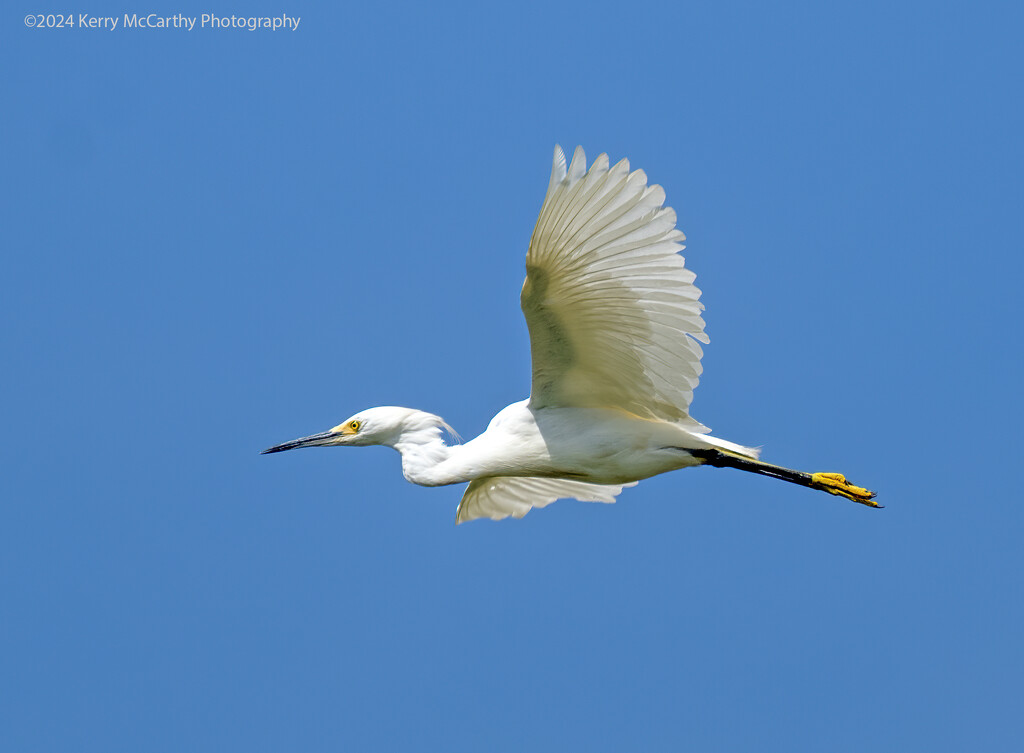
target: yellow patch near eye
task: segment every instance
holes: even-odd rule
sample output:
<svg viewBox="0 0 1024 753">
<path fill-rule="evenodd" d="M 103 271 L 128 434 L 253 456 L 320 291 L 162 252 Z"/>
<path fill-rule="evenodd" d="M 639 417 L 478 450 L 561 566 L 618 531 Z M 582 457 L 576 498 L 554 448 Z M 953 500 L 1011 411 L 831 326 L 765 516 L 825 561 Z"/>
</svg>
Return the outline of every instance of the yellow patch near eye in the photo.
<svg viewBox="0 0 1024 753">
<path fill-rule="evenodd" d="M 361 422 L 356 420 L 352 420 L 334 427 L 331 430 L 332 433 L 339 433 L 343 435 L 353 435 L 357 433 L 361 425 Z"/>
</svg>

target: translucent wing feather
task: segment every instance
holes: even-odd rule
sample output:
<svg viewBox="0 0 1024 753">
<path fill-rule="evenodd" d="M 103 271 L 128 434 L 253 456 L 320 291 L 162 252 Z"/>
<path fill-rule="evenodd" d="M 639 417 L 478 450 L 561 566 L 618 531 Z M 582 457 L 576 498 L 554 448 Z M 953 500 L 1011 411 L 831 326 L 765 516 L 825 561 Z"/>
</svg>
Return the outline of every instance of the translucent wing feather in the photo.
<svg viewBox="0 0 1024 753">
<path fill-rule="evenodd" d="M 541 508 L 559 499 L 570 498 L 582 501 L 612 503 L 624 487 L 634 486 L 636 482 L 622 485 L 602 485 L 564 479 L 527 477 L 488 477 L 474 480 L 469 484 L 457 510 L 457 523 L 482 518 L 498 520 L 510 517 L 521 518 L 534 507 Z"/>
<path fill-rule="evenodd" d="M 556 147 L 550 184 L 529 247 L 521 303 L 530 333 L 533 368 L 531 402 L 533 408 L 560 406 L 616 407 L 641 416 L 686 423 L 691 428 L 707 430 L 688 417 L 688 408 L 701 373 L 702 342 L 707 343 L 698 287 L 679 253 L 685 235 L 675 228 L 676 214 L 664 204 L 665 194 L 659 185 L 648 186 L 643 170 L 630 171 L 626 159 L 610 168 L 607 156 L 602 153 L 587 172 L 582 148 L 577 148 L 567 168 L 562 150 Z"/>
</svg>

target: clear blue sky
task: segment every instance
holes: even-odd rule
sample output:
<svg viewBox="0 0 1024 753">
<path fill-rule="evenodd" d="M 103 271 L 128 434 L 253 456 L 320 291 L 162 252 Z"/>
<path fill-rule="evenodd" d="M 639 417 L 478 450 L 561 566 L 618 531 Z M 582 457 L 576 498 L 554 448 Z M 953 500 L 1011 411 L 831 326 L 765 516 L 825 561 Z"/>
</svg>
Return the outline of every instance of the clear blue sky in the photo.
<svg viewBox="0 0 1024 753">
<path fill-rule="evenodd" d="M 808 751 L 1017 751 L 1021 738 L 1023 504 L 1019 477 L 1022 145 L 1020 10 L 986 3 L 521 3 L 492 9 L 483 4 L 248 3 L 247 14 L 302 16 L 298 31 L 27 28 L 25 13 L 238 14 L 237 4 L 9 3 L 0 24 L 2 118 L 0 456 L 0 748 L 12 751 Z M 396 403 L 440 413 L 467 437 L 529 389 L 528 337 L 517 303 L 525 252 L 556 144 L 625 157 L 663 186 L 688 238 L 687 258 L 703 290 L 710 343 L 692 412 L 724 438 L 764 447 L 764 459 L 809 470 L 837 470 L 878 491 L 884 512 L 741 472 L 700 468 L 645 481 L 611 506 L 561 502 L 514 522 L 453 525 L 460 489 L 411 487 L 390 449 L 307 451 L 260 457 L 263 447 L 328 428 L 362 407 Z"/>
</svg>

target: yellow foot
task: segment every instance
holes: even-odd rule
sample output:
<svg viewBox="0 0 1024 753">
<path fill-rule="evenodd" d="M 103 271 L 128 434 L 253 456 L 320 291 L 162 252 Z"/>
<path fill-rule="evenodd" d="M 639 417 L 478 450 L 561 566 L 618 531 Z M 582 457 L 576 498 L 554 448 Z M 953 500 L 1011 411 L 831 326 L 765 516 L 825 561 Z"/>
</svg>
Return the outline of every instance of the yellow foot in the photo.
<svg viewBox="0 0 1024 753">
<path fill-rule="evenodd" d="M 878 508 L 883 507 L 872 500 L 876 494 L 867 489 L 850 484 L 841 473 L 813 473 L 811 479 L 811 488 L 822 490 L 868 506 Z"/>
</svg>

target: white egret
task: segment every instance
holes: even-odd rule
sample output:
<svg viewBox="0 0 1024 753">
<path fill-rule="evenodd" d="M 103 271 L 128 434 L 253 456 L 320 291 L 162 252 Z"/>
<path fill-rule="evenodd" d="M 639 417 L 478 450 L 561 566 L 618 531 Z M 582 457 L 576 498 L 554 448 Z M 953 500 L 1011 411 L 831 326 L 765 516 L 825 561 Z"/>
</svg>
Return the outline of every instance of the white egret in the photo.
<svg viewBox="0 0 1024 753">
<path fill-rule="evenodd" d="M 648 186 L 643 170 L 631 171 L 625 158 L 612 168 L 603 153 L 587 171 L 583 149 L 577 148 L 567 168 L 564 152 L 556 146 L 548 190 L 529 245 L 521 303 L 531 337 L 532 395 L 499 411 L 483 434 L 464 444 L 446 444 L 445 432 L 455 433 L 436 415 L 402 407 L 377 407 L 359 412 L 330 430 L 271 447 L 264 454 L 305 447 L 386 445 L 401 453 L 404 477 L 415 485 L 434 486 L 470 482 L 457 511 L 457 523 L 479 518 L 521 517 L 560 498 L 613 503 L 623 488 L 660 473 L 698 465 L 736 468 L 821 490 L 876 508 L 873 492 L 850 483 L 839 473 L 805 473 L 758 461 L 759 450 L 710 436 L 709 429 L 689 416 L 689 405 L 701 371 L 702 343 L 708 343 L 695 277 L 679 254 L 684 237 L 659 185 Z"/>
</svg>

